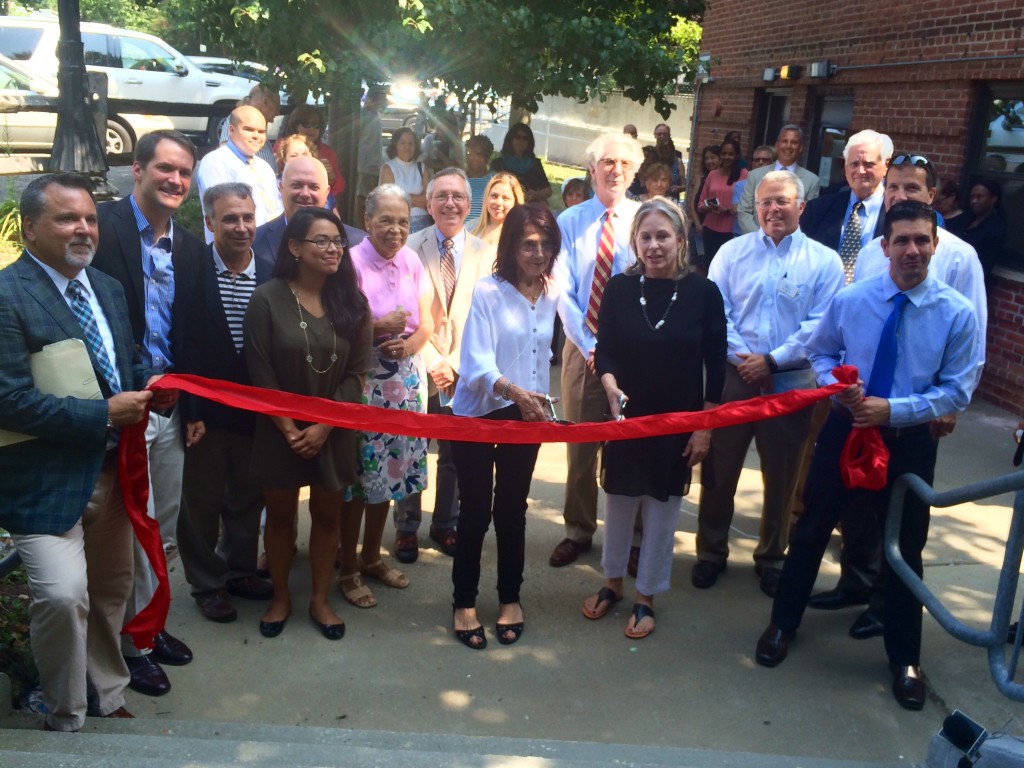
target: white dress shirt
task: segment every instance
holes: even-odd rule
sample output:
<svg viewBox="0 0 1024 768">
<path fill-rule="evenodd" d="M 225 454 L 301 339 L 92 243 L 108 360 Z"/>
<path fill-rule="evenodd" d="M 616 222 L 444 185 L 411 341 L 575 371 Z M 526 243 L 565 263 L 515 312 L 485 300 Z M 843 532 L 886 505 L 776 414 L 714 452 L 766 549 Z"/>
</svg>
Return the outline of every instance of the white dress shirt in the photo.
<svg viewBox="0 0 1024 768">
<path fill-rule="evenodd" d="M 968 243 L 950 232 L 940 229 L 938 233 L 938 243 L 927 272 L 957 291 L 972 303 L 978 328 L 979 353 L 976 376 L 979 381 L 983 372 L 986 356 L 987 301 L 983 269 L 975 249 Z M 880 237 L 873 240 L 859 252 L 855 265 L 854 282 L 858 282 L 889 271 L 889 262 L 882 249 Z"/>
<path fill-rule="evenodd" d="M 719 288 L 723 297 L 727 322 L 728 360 L 735 365 L 741 364 L 739 353 L 771 354 L 781 371 L 808 367 L 805 345 L 826 307 L 843 284 L 842 262 L 836 252 L 807 237 L 798 229 L 783 239 L 778 246 L 761 230 L 735 238 L 724 244 L 710 265 L 708 276 Z"/>
<path fill-rule="evenodd" d="M 891 426 L 903 427 L 922 423 L 967 408 L 976 382 L 975 373 L 979 354 L 977 324 L 970 301 L 929 273 L 923 282 L 906 292 L 909 299 L 898 326 L 896 368 L 889 400 Z M 860 380 L 869 381 L 883 326 L 893 307 L 891 299 L 900 290 L 886 272 L 845 287 L 836 295 L 808 342 L 809 356 L 819 383 L 825 385 L 836 382 L 831 372 L 837 364 L 856 365 Z"/>
<path fill-rule="evenodd" d="M 246 158 L 231 141 L 205 156 L 200 163 L 196 173 L 196 179 L 200 200 L 207 189 L 217 184 L 229 182 L 241 182 L 250 186 L 255 207 L 256 225 L 259 226 L 282 214 L 283 208 L 276 174 L 273 168 L 260 157 Z M 204 220 L 204 228 L 207 244 L 214 240 L 212 231 L 206 228 Z"/>
<path fill-rule="evenodd" d="M 596 197 L 565 210 L 557 219 L 562 238 L 562 247 L 554 267 L 554 275 L 563 294 L 558 309 L 567 337 L 587 359 L 596 345 L 596 337 L 584 324 L 591 291 L 604 215 L 607 209 Z M 612 221 L 615 237 L 615 249 L 613 257 L 612 276 L 622 273 L 633 260 L 629 240 L 633 218 L 641 204 L 625 198 L 613 207 Z"/>
<path fill-rule="evenodd" d="M 516 386 L 530 391 L 548 393 L 550 378 L 550 349 L 560 288 L 550 280 L 547 289 L 532 305 L 512 284 L 488 274 L 475 285 L 470 310 L 464 327 L 460 363 L 460 375 L 451 405 L 454 413 L 463 416 L 481 416 L 508 406 L 511 402 L 494 395 L 494 386 L 503 375 Z"/>
</svg>

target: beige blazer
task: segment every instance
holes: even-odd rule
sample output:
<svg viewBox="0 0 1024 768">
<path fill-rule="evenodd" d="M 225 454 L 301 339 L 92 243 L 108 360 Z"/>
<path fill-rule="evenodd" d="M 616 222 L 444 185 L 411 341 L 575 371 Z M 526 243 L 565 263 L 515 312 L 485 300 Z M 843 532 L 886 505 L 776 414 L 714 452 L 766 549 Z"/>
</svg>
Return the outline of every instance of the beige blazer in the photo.
<svg viewBox="0 0 1024 768">
<path fill-rule="evenodd" d="M 495 249 L 467 232 L 464 249 L 450 308 L 445 308 L 445 289 L 440 270 L 440 255 L 435 228 L 432 226 L 411 235 L 407 242 L 408 247 L 417 252 L 429 275 L 434 288 L 434 296 L 431 312 L 434 324 L 434 331 L 428 343 L 422 351 L 425 368 L 429 372 L 439 361 L 446 360 L 457 374 L 459 368 L 462 333 L 470 307 L 473 290 L 479 279 L 491 273 L 495 256 Z M 432 396 L 438 390 L 428 375 L 429 392 Z"/>
<path fill-rule="evenodd" d="M 775 163 L 750 171 L 737 208 L 738 225 L 744 234 L 757 231 L 759 227 L 754 204 L 756 188 L 764 176 L 770 171 L 775 169 Z M 805 192 L 805 202 L 819 197 L 820 189 L 820 180 L 818 176 L 804 167 L 796 165 L 796 174 L 804 184 Z"/>
</svg>

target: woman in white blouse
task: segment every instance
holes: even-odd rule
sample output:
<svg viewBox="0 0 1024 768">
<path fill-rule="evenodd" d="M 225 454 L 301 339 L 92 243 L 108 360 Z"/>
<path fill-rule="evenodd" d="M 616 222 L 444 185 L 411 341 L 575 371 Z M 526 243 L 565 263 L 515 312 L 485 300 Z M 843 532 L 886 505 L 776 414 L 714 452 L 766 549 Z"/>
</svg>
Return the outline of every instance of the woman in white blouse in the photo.
<svg viewBox="0 0 1024 768">
<path fill-rule="evenodd" d="M 414 233 L 426 228 L 433 223 L 426 209 L 426 190 L 431 174 L 422 161 L 417 161 L 420 151 L 420 142 L 416 134 L 410 128 L 401 128 L 394 132 L 386 149 L 387 160 L 380 170 L 379 184 L 397 184 L 409 195 L 411 203 L 410 233 Z"/>
<path fill-rule="evenodd" d="M 477 283 L 463 333 L 460 374 L 452 405 L 455 415 L 502 420 L 543 421 L 548 419 L 549 357 L 559 291 L 550 274 L 562 240 L 553 215 L 546 206 L 532 204 L 514 207 L 506 217 L 499 243 L 493 273 Z M 499 642 L 506 645 L 517 642 L 524 628 L 520 595 L 525 559 L 525 525 L 527 497 L 540 445 L 489 444 L 454 441 L 452 445 L 460 492 L 459 532 L 453 564 L 453 620 L 456 637 L 471 649 L 482 649 L 488 644 L 475 607 L 479 581 L 483 539 L 493 517 L 498 551 L 498 616 L 494 632 Z"/>
</svg>

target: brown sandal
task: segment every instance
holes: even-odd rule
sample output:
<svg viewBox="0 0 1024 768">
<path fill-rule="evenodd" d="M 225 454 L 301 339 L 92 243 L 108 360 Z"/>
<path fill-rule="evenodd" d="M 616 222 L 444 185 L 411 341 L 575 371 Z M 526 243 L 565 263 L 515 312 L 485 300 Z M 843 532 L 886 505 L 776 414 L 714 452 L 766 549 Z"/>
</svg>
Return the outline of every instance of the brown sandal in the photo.
<svg viewBox="0 0 1024 768">
<path fill-rule="evenodd" d="M 381 559 L 372 564 L 366 564 L 361 557 L 358 562 L 361 574 L 375 579 L 387 586 L 398 589 L 404 589 L 409 586 L 410 581 L 402 571 L 387 564 Z"/>
<path fill-rule="evenodd" d="M 377 600 L 371 589 L 364 583 L 359 573 L 355 573 L 347 575 L 340 576 L 338 580 L 339 585 L 344 597 L 348 602 L 356 607 L 366 609 L 371 608 L 377 605 Z M 346 584 L 352 584 L 348 588 Z"/>
</svg>

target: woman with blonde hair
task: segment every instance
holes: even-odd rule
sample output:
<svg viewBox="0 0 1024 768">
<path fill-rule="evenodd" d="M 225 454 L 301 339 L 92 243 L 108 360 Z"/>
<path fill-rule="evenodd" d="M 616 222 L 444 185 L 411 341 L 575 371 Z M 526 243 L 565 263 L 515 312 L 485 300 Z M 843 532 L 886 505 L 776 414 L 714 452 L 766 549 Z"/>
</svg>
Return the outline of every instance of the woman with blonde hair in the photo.
<svg viewBox="0 0 1024 768">
<path fill-rule="evenodd" d="M 507 215 L 515 206 L 525 204 L 525 195 L 519 180 L 512 174 L 505 172 L 498 172 L 488 183 L 484 191 L 481 218 L 467 222 L 467 228 L 471 233 L 491 245 L 496 246 L 500 238 L 503 223 Z"/>
</svg>

